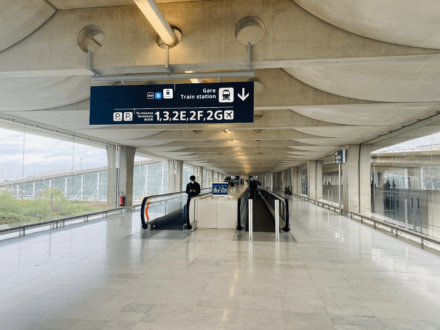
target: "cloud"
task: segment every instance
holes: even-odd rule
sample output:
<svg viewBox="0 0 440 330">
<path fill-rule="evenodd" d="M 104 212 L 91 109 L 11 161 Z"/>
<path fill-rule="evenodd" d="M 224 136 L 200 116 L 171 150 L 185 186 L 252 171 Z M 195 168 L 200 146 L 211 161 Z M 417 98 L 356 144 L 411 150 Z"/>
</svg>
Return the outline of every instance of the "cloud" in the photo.
<svg viewBox="0 0 440 330">
<path fill-rule="evenodd" d="M 49 171 L 60 170 L 68 171 L 73 169 L 80 170 L 82 161 L 82 169 L 107 166 L 106 150 L 76 143 L 58 140 L 51 138 L 39 136 L 27 133 L 25 134 L 10 130 L 0 128 L 0 178 L 5 177 L 5 169 L 7 178 L 19 178 L 23 175 L 25 177 L 38 173 Z"/>
</svg>

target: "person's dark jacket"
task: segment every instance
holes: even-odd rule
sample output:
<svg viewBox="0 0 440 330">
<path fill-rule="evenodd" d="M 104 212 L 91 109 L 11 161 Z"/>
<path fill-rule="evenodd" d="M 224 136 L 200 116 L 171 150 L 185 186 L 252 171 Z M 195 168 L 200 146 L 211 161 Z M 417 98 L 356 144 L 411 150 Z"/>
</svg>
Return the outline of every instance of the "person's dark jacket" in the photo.
<svg viewBox="0 0 440 330">
<path fill-rule="evenodd" d="M 193 197 L 194 196 L 198 196 L 200 193 L 200 187 L 199 183 L 196 182 L 192 183 L 191 182 L 187 184 L 186 188 L 186 192 L 189 196 Z M 190 190 L 195 190 L 195 192 L 190 192 Z"/>
<path fill-rule="evenodd" d="M 258 185 L 256 180 L 251 180 L 249 184 L 250 188 L 250 189 L 254 191 L 257 190 Z"/>
</svg>

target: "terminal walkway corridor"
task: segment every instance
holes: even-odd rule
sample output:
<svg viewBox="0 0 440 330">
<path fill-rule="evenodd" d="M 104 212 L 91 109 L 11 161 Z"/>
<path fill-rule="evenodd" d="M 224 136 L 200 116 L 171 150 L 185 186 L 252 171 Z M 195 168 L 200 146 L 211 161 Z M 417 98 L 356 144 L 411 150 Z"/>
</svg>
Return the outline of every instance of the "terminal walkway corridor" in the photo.
<svg viewBox="0 0 440 330">
<path fill-rule="evenodd" d="M 139 229 L 139 212 L 113 216 L 103 220 L 39 233 L 15 239 L 0 241 L 0 330 L 35 329 L 124 329 L 128 330 L 165 329 L 314 329 L 318 330 L 440 329 L 440 258 L 354 221 L 290 196 L 291 232 L 298 243 L 284 243 L 235 241 L 233 230 L 199 229 L 185 237 L 181 231 L 162 231 L 145 239 Z"/>
</svg>

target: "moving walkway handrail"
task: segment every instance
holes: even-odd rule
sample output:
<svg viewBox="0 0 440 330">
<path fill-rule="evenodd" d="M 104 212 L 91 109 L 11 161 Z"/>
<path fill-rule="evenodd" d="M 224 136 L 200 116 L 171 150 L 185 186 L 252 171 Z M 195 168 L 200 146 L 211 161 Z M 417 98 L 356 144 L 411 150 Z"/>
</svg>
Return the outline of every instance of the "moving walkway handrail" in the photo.
<svg viewBox="0 0 440 330">
<path fill-rule="evenodd" d="M 186 194 L 186 191 L 182 191 L 180 192 L 170 193 L 166 194 L 154 195 L 145 197 L 142 201 L 141 208 L 141 218 L 142 228 L 144 229 L 148 229 L 148 221 L 145 221 L 145 208 L 149 200 L 152 199 L 160 197 L 164 197 L 169 196 Z M 192 228 L 189 222 L 189 216 L 188 218 L 189 213 L 188 213 L 190 201 L 191 199 L 189 195 L 186 203 L 187 207 L 186 213 L 187 225 L 187 229 L 191 229 Z M 209 189 L 210 192 L 213 188 L 202 188 L 199 196 L 204 195 L 202 192 L 206 194 Z M 163 201 L 159 201 L 157 202 L 161 202 Z"/>
<path fill-rule="evenodd" d="M 248 209 L 248 204 L 250 189 L 249 185 L 244 192 L 238 197 L 237 208 L 237 224 L 236 229 L 240 231 L 243 230 L 242 221 L 242 217 Z M 245 200 L 243 209 L 241 208 L 242 200 L 243 198 L 244 202 Z M 245 227 L 246 225 L 246 217 L 245 219 Z"/>
<path fill-rule="evenodd" d="M 284 220 L 284 225 L 282 228 L 283 231 L 287 232 L 290 230 L 289 223 L 289 210 L 288 199 L 277 194 L 265 188 L 259 187 L 258 188 L 259 191 L 264 191 L 273 196 L 277 199 L 281 201 L 281 203 L 284 203 L 284 212 L 283 216 Z M 275 206 L 274 204 L 274 208 L 275 210 Z"/>
</svg>

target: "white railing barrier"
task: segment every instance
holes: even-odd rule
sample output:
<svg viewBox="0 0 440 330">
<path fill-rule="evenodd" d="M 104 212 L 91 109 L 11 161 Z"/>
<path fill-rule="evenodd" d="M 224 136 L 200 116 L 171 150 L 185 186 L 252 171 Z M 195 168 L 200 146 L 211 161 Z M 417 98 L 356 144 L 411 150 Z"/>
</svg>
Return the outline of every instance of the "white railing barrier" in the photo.
<svg viewBox="0 0 440 330">
<path fill-rule="evenodd" d="M 249 240 L 253 240 L 253 200 L 251 199 L 249 199 L 249 233 Z"/>
<path fill-rule="evenodd" d="M 275 237 L 278 241 L 279 237 L 279 200 L 275 200 Z"/>
<path fill-rule="evenodd" d="M 426 247 L 426 242 L 434 244 L 440 249 L 440 240 L 436 238 L 419 233 L 398 225 L 352 212 L 348 212 L 347 215 L 352 219 L 359 220 L 362 224 L 367 223 L 372 224 L 375 229 L 379 228 L 386 229 L 390 230 L 391 233 L 395 235 L 396 238 L 407 236 L 415 238 L 420 239 L 420 243 L 422 248 Z M 326 203 L 324 203 L 310 199 L 307 197 L 295 194 L 292 194 L 293 196 L 318 205 L 324 208 L 332 208 L 334 212 L 339 212 L 339 207 L 333 207 Z M 405 225 L 407 228 L 407 219 L 406 219 Z"/>
</svg>

